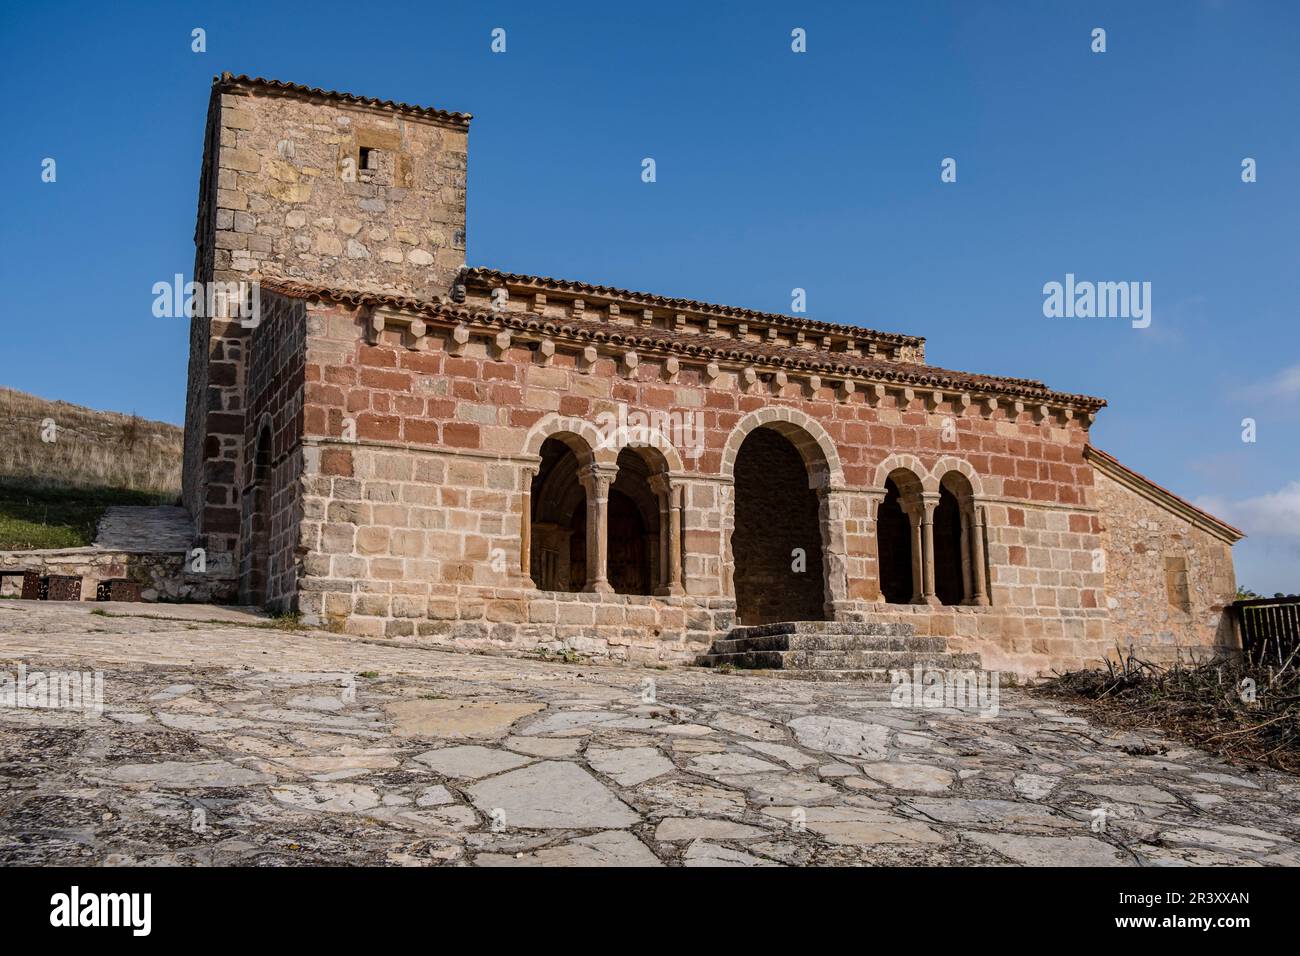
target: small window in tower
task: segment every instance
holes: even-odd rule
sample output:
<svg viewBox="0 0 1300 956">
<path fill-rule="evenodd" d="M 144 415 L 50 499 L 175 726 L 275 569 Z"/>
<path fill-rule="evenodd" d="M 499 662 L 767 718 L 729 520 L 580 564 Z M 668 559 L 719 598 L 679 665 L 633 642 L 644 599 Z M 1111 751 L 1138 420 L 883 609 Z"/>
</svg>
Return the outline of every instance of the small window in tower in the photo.
<svg viewBox="0 0 1300 956">
<path fill-rule="evenodd" d="M 367 171 L 376 171 L 379 167 L 379 150 L 372 147 L 363 147 L 360 147 L 358 166 L 360 170 Z"/>
</svg>

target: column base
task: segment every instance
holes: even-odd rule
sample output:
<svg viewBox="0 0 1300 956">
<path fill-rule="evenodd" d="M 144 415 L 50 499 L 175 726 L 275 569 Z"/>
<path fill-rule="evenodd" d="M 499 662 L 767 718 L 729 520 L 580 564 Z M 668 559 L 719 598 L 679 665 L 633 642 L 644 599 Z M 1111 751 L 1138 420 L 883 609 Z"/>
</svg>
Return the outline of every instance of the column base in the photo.
<svg viewBox="0 0 1300 956">
<path fill-rule="evenodd" d="M 672 585 L 672 586 L 657 589 L 653 592 L 655 596 L 663 596 L 680 597 L 686 594 L 685 589 L 680 585 Z"/>
<path fill-rule="evenodd" d="M 592 593 L 613 595 L 615 591 L 609 583 L 604 581 L 589 583 L 584 590 L 584 593 Z"/>
</svg>

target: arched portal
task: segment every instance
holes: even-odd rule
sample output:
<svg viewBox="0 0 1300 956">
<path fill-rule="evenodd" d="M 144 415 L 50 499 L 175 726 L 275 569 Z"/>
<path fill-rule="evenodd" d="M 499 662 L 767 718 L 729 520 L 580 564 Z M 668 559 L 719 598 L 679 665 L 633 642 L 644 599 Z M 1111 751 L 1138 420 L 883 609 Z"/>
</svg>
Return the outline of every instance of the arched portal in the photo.
<svg viewBox="0 0 1300 956">
<path fill-rule="evenodd" d="M 960 471 L 952 470 L 943 474 L 940 480 L 940 499 L 934 514 L 935 592 L 942 604 L 985 603 L 977 593 L 982 593 L 982 587 L 976 588 L 973 576 L 974 563 L 982 556 L 983 544 L 974 522 L 974 494 L 970 479 Z"/>
<path fill-rule="evenodd" d="M 660 499 L 651 486 L 650 476 L 666 472 L 663 456 L 647 446 L 640 448 L 627 447 L 620 452 L 617 459 L 618 471 L 610 490 L 608 528 L 608 580 L 615 593 L 649 595 L 655 591 L 659 578 Z"/>
<path fill-rule="evenodd" d="M 914 603 L 921 600 L 920 553 L 917 539 L 922 489 L 920 478 L 905 468 L 897 468 L 889 474 L 885 482 L 886 494 L 877 511 L 877 528 L 878 562 L 881 592 L 886 602 L 892 604 Z"/>
<path fill-rule="evenodd" d="M 962 543 L 964 539 L 963 528 L 964 521 L 958 500 L 946 483 L 940 486 L 940 498 L 934 512 L 933 522 L 935 575 L 935 594 L 943 605 L 954 605 L 962 603 L 966 597 L 963 573 Z M 969 576 L 968 565 L 965 576 Z"/>
<path fill-rule="evenodd" d="M 810 472 L 804 456 L 791 440 L 774 428 L 764 425 L 750 430 L 735 456 L 734 528 L 731 539 L 735 595 L 739 622 L 748 625 L 794 620 L 826 620 L 826 594 L 820 507 L 817 493 L 810 487 Z"/>
<path fill-rule="evenodd" d="M 586 555 L 586 494 L 579 478 L 579 471 L 590 452 L 579 439 L 571 436 L 551 436 L 543 442 L 539 451 L 541 461 L 532 483 L 530 496 L 531 550 L 529 571 L 536 586 L 547 591 L 581 592 L 587 581 Z"/>
<path fill-rule="evenodd" d="M 264 426 L 259 434 L 253 459 L 249 483 L 242 496 L 243 548 L 241 559 L 239 587 L 240 602 L 246 605 L 263 607 L 268 603 L 270 587 L 269 575 L 271 528 L 270 510 L 272 459 L 271 432 L 269 426 Z"/>
</svg>

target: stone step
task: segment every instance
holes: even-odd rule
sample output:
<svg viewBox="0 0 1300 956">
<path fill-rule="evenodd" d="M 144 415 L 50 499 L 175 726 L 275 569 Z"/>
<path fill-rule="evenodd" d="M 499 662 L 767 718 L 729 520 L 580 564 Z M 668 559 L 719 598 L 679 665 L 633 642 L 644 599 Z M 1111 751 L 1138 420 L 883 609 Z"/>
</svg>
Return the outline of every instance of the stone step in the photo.
<svg viewBox="0 0 1300 956">
<path fill-rule="evenodd" d="M 765 636 L 729 638 L 714 641 L 710 653 L 717 654 L 769 651 L 929 651 L 939 653 L 946 651 L 947 639 L 932 637 L 868 636 L 858 635 L 826 635 L 814 633 L 784 633 Z"/>
<path fill-rule="evenodd" d="M 875 650 L 836 650 L 832 651 L 743 651 L 731 653 L 709 653 L 703 660 L 713 666 L 727 664 L 744 669 L 799 670 L 813 671 L 830 670 L 909 670 L 917 664 L 928 667 L 952 669 L 970 669 L 979 667 L 979 655 L 963 654 L 950 654 L 942 651 L 922 650 L 879 651 Z"/>
<path fill-rule="evenodd" d="M 730 640 L 781 635 L 869 636 L 890 637 L 911 637 L 914 633 L 914 626 L 909 623 L 881 622 L 846 622 L 791 621 L 766 624 L 733 627 L 729 635 Z"/>
</svg>

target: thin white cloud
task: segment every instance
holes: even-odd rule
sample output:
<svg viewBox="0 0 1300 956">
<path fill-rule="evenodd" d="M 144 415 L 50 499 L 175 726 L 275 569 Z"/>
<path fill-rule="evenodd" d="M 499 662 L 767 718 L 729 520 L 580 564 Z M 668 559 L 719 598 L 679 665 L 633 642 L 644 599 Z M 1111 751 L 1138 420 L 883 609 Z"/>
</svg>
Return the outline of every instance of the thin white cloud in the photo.
<svg viewBox="0 0 1300 956">
<path fill-rule="evenodd" d="M 1275 375 L 1240 390 L 1240 397 L 1251 400 L 1277 399 L 1290 400 L 1300 397 L 1300 363 L 1279 370 Z"/>
<path fill-rule="evenodd" d="M 1196 500 L 1197 506 L 1235 525 L 1252 537 L 1293 538 L 1300 540 L 1300 481 L 1291 481 L 1279 490 L 1261 495 L 1234 500 L 1230 500 L 1219 497 L 1204 497 Z"/>
</svg>

